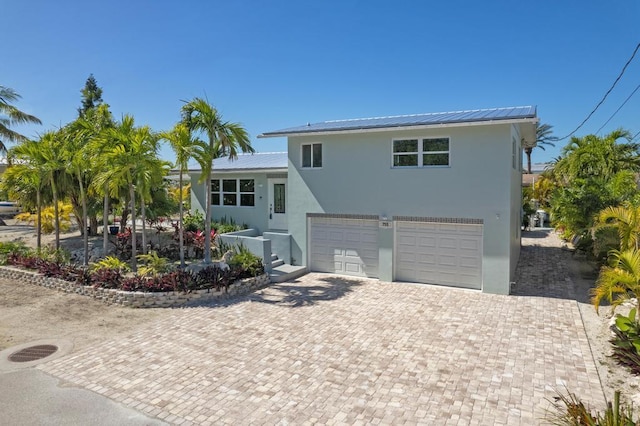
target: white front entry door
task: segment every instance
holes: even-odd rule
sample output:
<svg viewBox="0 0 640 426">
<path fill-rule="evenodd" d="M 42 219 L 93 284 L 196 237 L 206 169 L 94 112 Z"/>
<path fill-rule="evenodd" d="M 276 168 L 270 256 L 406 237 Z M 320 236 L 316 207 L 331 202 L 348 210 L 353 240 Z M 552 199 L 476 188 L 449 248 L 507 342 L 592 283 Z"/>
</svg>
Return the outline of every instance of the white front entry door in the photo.
<svg viewBox="0 0 640 426">
<path fill-rule="evenodd" d="M 288 230 L 287 215 L 287 194 L 286 185 L 287 179 L 281 178 L 270 178 L 268 181 L 268 187 L 269 219 L 268 221 L 269 229 L 276 230 Z"/>
</svg>

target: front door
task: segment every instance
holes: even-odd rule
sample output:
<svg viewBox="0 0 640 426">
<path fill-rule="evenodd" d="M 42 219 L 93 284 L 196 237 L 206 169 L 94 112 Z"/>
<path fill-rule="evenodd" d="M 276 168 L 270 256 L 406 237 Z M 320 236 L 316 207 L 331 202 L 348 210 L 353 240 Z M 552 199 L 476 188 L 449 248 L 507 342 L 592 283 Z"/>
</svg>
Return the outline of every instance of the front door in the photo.
<svg viewBox="0 0 640 426">
<path fill-rule="evenodd" d="M 288 229 L 287 218 L 286 181 L 288 180 L 281 178 L 268 179 L 269 191 L 269 219 L 268 221 L 269 229 L 286 230 Z"/>
</svg>

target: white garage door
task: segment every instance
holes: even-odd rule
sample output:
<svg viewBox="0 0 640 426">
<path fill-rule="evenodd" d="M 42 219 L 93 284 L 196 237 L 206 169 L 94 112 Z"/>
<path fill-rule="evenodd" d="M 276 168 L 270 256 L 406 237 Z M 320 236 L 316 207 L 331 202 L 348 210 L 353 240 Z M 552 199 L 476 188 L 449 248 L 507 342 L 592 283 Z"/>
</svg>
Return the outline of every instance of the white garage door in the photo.
<svg viewBox="0 0 640 426">
<path fill-rule="evenodd" d="M 378 277 L 378 220 L 353 219 L 322 217 L 311 217 L 310 222 L 310 249 L 310 271 L 326 272 L 363 277 Z"/>
<path fill-rule="evenodd" d="M 481 224 L 462 224 L 411 222 L 396 222 L 396 259 L 395 280 L 400 281 L 440 284 L 444 285 L 477 289 L 482 288 L 482 234 L 483 228 Z"/>
</svg>

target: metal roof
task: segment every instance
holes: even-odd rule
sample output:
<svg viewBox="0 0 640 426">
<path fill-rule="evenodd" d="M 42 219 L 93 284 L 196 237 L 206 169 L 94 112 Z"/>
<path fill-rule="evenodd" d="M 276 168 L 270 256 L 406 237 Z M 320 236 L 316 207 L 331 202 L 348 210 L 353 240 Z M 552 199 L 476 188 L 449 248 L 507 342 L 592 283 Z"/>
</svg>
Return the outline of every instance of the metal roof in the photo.
<svg viewBox="0 0 640 426">
<path fill-rule="evenodd" d="M 286 136 L 296 134 L 320 133 L 363 130 L 368 129 L 383 129 L 407 127 L 480 122 L 491 122 L 503 120 L 518 120 L 533 119 L 537 118 L 535 106 L 521 106 L 519 107 L 511 107 L 448 112 L 432 113 L 355 119 L 341 120 L 334 120 L 288 128 L 261 134 L 257 137 L 271 137 Z"/>
<path fill-rule="evenodd" d="M 267 153 L 239 154 L 235 160 L 231 160 L 227 157 L 216 158 L 213 163 L 213 173 L 221 171 L 256 170 L 261 170 L 288 169 L 288 154 L 285 152 L 271 152 Z M 193 161 L 189 165 L 189 170 L 194 171 L 202 170 L 200 165 Z"/>
</svg>

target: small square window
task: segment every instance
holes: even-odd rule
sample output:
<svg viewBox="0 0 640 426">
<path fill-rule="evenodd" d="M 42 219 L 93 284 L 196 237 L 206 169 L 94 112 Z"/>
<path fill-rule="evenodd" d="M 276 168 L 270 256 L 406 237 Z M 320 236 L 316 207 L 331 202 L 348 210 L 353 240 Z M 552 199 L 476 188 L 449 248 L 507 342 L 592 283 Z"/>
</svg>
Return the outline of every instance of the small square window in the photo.
<svg viewBox="0 0 640 426">
<path fill-rule="evenodd" d="M 235 179 L 226 179 L 224 180 L 223 181 L 223 192 L 236 192 L 237 184 L 237 180 Z"/>
<path fill-rule="evenodd" d="M 316 143 L 314 144 L 305 144 L 301 146 L 302 154 L 302 168 L 321 168 L 323 160 L 322 143 Z"/>
<path fill-rule="evenodd" d="M 223 201 L 225 206 L 233 206 L 237 205 L 237 194 L 233 193 L 224 193 L 223 196 Z"/>
<path fill-rule="evenodd" d="M 254 206 L 255 204 L 255 197 L 253 193 L 249 194 L 242 193 L 240 196 L 240 205 L 243 206 Z"/>
<path fill-rule="evenodd" d="M 212 205 L 220 205 L 220 194 L 218 193 L 212 193 Z"/>
</svg>

